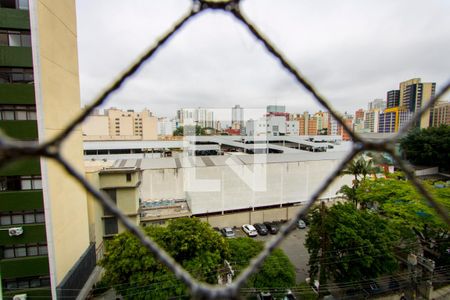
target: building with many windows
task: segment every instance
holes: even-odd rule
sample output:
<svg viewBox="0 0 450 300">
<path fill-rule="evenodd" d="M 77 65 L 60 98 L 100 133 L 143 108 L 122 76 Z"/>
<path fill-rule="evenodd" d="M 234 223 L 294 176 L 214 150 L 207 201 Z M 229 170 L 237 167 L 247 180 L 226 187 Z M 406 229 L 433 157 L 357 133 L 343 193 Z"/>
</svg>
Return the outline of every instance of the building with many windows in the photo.
<svg viewBox="0 0 450 300">
<path fill-rule="evenodd" d="M 95 246 L 89 239 L 86 191 L 68 177 L 64 170 L 55 163 L 44 159 L 32 158 L 11 162 L 0 169 L 0 255 L 1 289 L 3 299 L 12 299 L 16 294 L 31 299 L 74 299 L 82 288 L 95 266 Z M 74 119 L 80 112 L 80 108 L 75 7 L 75 0 L 46 1 L 40 0 L 32 1 L 14 0 L 0 0 L 0 130 L 13 139 L 34 142 L 49 140 L 65 128 L 68 121 Z M 62 146 L 62 154 L 79 172 L 83 173 L 82 139 L 81 130 L 75 129 Z"/>
<path fill-rule="evenodd" d="M 431 126 L 433 127 L 437 127 L 443 124 L 444 125 L 450 125 L 450 102 L 440 102 L 442 103 L 438 103 L 433 107 L 432 112 L 432 122 Z"/>
<path fill-rule="evenodd" d="M 424 106 L 435 94 L 435 83 L 422 83 L 420 78 L 415 78 L 400 83 L 400 106 L 408 110 L 412 113 L 416 112 Z M 417 125 L 421 128 L 426 128 L 430 126 L 430 109 L 422 115 L 420 120 Z"/>
<path fill-rule="evenodd" d="M 157 128 L 157 120 L 148 109 L 145 109 L 140 112 L 136 112 L 133 110 L 123 110 L 115 108 L 109 108 L 102 114 L 97 111 L 86 119 L 82 126 L 84 140 L 156 140 L 158 135 Z"/>
</svg>

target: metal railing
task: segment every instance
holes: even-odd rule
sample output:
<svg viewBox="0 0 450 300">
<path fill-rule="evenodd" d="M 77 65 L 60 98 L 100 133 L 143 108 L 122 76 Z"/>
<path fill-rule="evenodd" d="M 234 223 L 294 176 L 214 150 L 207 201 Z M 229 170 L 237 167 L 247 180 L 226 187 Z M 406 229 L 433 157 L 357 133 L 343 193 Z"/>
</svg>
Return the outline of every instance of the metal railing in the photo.
<svg viewBox="0 0 450 300">
<path fill-rule="evenodd" d="M 366 150 L 386 152 L 391 155 L 402 169 L 411 182 L 446 223 L 450 225 L 449 213 L 437 203 L 415 176 L 413 170 L 394 152 L 394 145 L 419 119 L 423 113 L 439 100 L 450 88 L 450 81 L 423 107 L 413 117 L 393 138 L 374 142 L 363 139 L 343 122 L 341 116 L 301 73 L 296 68 L 241 11 L 239 0 L 220 1 L 206 0 L 194 0 L 189 11 L 173 24 L 172 28 L 158 39 L 156 43 L 152 46 L 127 69 L 94 101 L 57 136 L 46 142 L 36 145 L 20 141 L 12 141 L 5 138 L 0 138 L 0 168 L 6 163 L 25 157 L 43 157 L 54 161 L 60 164 L 70 176 L 86 189 L 95 199 L 110 210 L 112 215 L 116 216 L 130 232 L 136 236 L 144 246 L 150 250 L 160 262 L 167 266 L 189 289 L 192 297 L 199 299 L 233 299 L 238 298 L 239 290 L 252 273 L 259 267 L 268 256 L 286 237 L 295 228 L 297 220 L 304 216 L 314 203 L 352 159 L 358 154 Z M 353 141 L 353 147 L 348 155 L 339 164 L 310 197 L 306 204 L 296 213 L 294 218 L 285 224 L 280 230 L 279 234 L 266 244 L 263 250 L 237 278 L 230 285 L 223 287 L 209 285 L 198 281 L 184 269 L 165 251 L 146 235 L 118 209 L 116 205 L 93 186 L 62 157 L 60 151 L 62 142 L 77 126 L 81 124 L 94 109 L 105 103 L 112 94 L 121 88 L 122 84 L 134 74 L 147 61 L 151 60 L 157 51 L 191 19 L 209 10 L 221 10 L 231 15 L 249 31 L 298 83 L 312 95 L 314 99 L 327 109 L 334 118 L 338 120 L 351 137 Z"/>
</svg>

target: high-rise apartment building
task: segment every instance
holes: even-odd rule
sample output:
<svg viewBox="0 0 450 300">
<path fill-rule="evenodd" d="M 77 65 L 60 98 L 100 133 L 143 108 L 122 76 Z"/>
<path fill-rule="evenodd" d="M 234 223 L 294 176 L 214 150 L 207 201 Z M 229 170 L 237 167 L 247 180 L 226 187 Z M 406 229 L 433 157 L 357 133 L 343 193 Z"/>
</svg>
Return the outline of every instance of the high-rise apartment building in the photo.
<svg viewBox="0 0 450 300">
<path fill-rule="evenodd" d="M 239 105 L 235 105 L 232 109 L 231 127 L 234 129 L 240 129 L 238 130 L 244 129 L 244 109 Z"/>
<path fill-rule="evenodd" d="M 82 125 L 83 135 L 84 140 L 156 140 L 158 135 L 157 128 L 157 120 L 148 109 L 145 109 L 140 112 L 136 112 L 133 110 L 123 110 L 115 108 L 109 108 L 102 114 L 98 111 L 94 114 L 90 115 Z"/>
<path fill-rule="evenodd" d="M 381 99 L 374 99 L 374 100 L 368 103 L 368 110 L 377 109 L 382 110 L 386 109 L 386 105 L 387 105 L 385 100 Z"/>
<path fill-rule="evenodd" d="M 213 111 L 203 108 L 183 108 L 177 111 L 177 118 L 180 126 L 195 126 L 197 125 L 203 128 L 209 127 L 210 128 L 214 128 L 214 115 Z"/>
<path fill-rule="evenodd" d="M 387 108 L 389 108 L 398 107 L 400 104 L 400 90 L 391 90 L 387 92 Z"/>
<path fill-rule="evenodd" d="M 432 122 L 431 126 L 433 127 L 437 127 L 441 125 L 450 125 L 450 102 L 440 102 L 442 103 L 438 103 L 433 107 L 432 112 Z"/>
<path fill-rule="evenodd" d="M 422 83 L 420 78 L 415 78 L 400 83 L 400 106 L 408 110 L 412 113 L 416 112 L 426 104 L 435 94 L 435 83 Z M 421 128 L 426 128 L 430 126 L 430 110 L 429 110 L 423 114 L 418 125 Z"/>
<path fill-rule="evenodd" d="M 11 299 L 16 295 L 26 295 L 27 299 L 74 299 L 85 283 L 95 265 L 95 245 L 90 243 L 86 195 L 86 191 L 70 178 L 56 163 L 44 159 L 32 158 L 11 162 L 0 170 L 0 252 L 1 291 L 4 299 Z M 12 138 L 27 141 L 46 141 L 62 131 L 80 112 L 80 108 L 75 7 L 75 0 L 45 1 L 41 0 L 31 1 L 29 6 L 27 0 L 0 0 L 0 129 Z M 82 139 L 80 129 L 75 129 L 62 145 L 62 156 L 81 173 L 83 173 Z"/>
<path fill-rule="evenodd" d="M 412 118 L 413 115 L 414 114 L 407 109 L 400 107 L 396 107 L 392 108 L 387 108 L 384 112 L 380 113 L 379 120 L 378 133 L 394 133 L 399 131 L 402 127 L 406 125 L 408 121 Z"/>
</svg>

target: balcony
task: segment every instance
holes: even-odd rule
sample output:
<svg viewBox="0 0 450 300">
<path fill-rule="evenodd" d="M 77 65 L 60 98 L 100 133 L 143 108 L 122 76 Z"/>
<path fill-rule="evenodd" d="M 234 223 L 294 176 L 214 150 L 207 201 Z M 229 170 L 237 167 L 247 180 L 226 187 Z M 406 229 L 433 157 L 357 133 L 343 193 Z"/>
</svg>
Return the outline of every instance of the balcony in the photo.
<svg viewBox="0 0 450 300">
<path fill-rule="evenodd" d="M 30 29 L 29 15 L 29 11 L 27 10 L 16 9 L 6 8 L 0 8 L 0 28 L 15 29 Z"/>
<path fill-rule="evenodd" d="M 41 190 L 28 190 L 26 191 L 13 191 L 9 192 L 5 191 L 4 192 L 0 192 L 0 196 L 2 200 L 0 202 L 0 211 L 24 211 L 38 209 L 43 209 L 43 198 Z"/>
<path fill-rule="evenodd" d="M 0 128 L 3 132 L 5 134 L 11 138 L 19 140 L 24 140 L 29 141 L 38 140 L 38 136 L 37 121 L 33 120 L 0 120 Z"/>
<path fill-rule="evenodd" d="M 15 83 L 13 84 L 4 84 L 0 84 L 0 104 L 23 105 L 31 105 L 35 104 L 34 84 Z"/>
<path fill-rule="evenodd" d="M 29 257 L 6 259 L 2 259 L 0 263 L 1 268 L 2 272 L 2 279 L 15 278 L 48 275 L 49 273 L 49 265 L 47 256 L 32 256 L 34 257 Z"/>
<path fill-rule="evenodd" d="M 0 46 L 0 67 L 16 67 L 21 68 L 19 67 L 29 68 L 33 67 L 32 58 L 32 52 L 31 47 L 20 47 Z"/>
<path fill-rule="evenodd" d="M 33 243 L 40 243 L 46 241 L 46 237 L 45 224 L 41 223 L 42 224 L 32 224 L 10 225 L 2 226 L 0 229 L 0 245 L 22 244 Z M 7 228 L 22 227 L 23 229 L 23 234 L 16 236 L 9 236 Z M 3 268 L 2 273 L 3 275 Z"/>
</svg>

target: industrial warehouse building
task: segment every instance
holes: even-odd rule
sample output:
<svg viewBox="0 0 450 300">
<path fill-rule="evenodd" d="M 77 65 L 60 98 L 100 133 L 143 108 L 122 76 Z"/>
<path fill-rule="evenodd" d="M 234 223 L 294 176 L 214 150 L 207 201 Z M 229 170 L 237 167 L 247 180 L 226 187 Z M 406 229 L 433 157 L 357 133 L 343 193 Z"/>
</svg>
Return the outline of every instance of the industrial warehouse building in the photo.
<svg viewBox="0 0 450 300">
<path fill-rule="evenodd" d="M 213 226 L 238 226 L 241 221 L 261 220 L 270 221 L 290 218 L 300 205 L 308 200 L 345 156 L 345 151 L 337 152 L 308 152 L 292 154 L 258 154 L 254 155 L 238 154 L 228 154 L 220 156 L 205 156 L 201 157 L 189 156 L 175 158 L 171 157 L 151 159 L 132 159 L 116 160 L 112 165 L 102 168 L 92 168 L 87 177 L 100 188 L 107 187 L 106 191 L 127 215 L 134 216 L 139 212 L 138 223 L 161 223 L 170 218 L 191 215 L 201 217 L 209 221 Z M 320 197 L 320 199 L 333 199 L 342 185 L 351 185 L 352 177 L 346 175 L 337 178 Z M 101 217 L 108 234 L 103 233 L 103 238 L 122 230 L 115 219 L 105 215 Z M 124 188 L 137 190 L 140 200 L 140 205 L 135 205 L 135 199 L 123 199 Z M 117 182 L 117 186 L 113 186 L 110 182 Z M 242 213 L 244 218 L 237 218 Z"/>
</svg>

